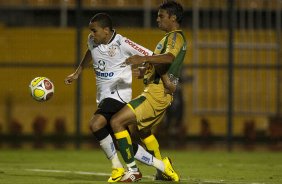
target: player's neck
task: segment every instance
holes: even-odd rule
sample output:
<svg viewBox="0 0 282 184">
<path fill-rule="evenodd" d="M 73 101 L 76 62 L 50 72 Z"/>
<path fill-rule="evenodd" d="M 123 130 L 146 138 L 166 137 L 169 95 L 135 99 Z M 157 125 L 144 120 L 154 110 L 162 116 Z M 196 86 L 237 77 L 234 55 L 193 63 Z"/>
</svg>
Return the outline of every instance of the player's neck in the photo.
<svg viewBox="0 0 282 184">
<path fill-rule="evenodd" d="M 169 32 L 175 31 L 180 29 L 179 26 L 174 26 L 176 27 L 172 27 L 169 29 L 167 29 L 166 33 L 171 33 Z"/>
<path fill-rule="evenodd" d="M 172 32 L 173 31 L 181 29 L 179 28 L 181 27 L 177 24 L 174 24 L 169 27 L 168 28 L 166 31 L 166 33 Z"/>
<path fill-rule="evenodd" d="M 108 39 L 107 37 L 106 41 L 106 44 L 108 44 L 112 41 L 115 36 L 116 32 L 115 34 L 115 30 L 112 30 L 110 35 L 109 33 Z"/>
</svg>

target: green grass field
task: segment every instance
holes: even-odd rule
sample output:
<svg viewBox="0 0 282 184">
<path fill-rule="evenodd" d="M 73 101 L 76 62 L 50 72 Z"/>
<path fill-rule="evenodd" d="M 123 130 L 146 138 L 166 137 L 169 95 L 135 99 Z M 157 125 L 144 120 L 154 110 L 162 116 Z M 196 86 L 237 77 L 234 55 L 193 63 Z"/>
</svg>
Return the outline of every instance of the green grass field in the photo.
<svg viewBox="0 0 282 184">
<path fill-rule="evenodd" d="M 97 150 L 83 150 L 79 151 L 71 150 L 9 150 L 5 149 L 0 151 L 0 184 L 87 184 L 93 183 L 98 184 L 107 183 L 108 176 L 111 171 L 110 163 L 104 156 L 102 151 Z M 225 184 L 281 184 L 282 180 L 282 154 L 277 152 L 235 152 L 229 153 L 222 151 L 163 151 L 163 155 L 168 155 L 172 158 L 176 170 L 180 173 L 182 180 L 180 183 L 203 184 L 213 184 L 218 183 Z M 152 167 L 145 166 L 138 162 L 144 178 L 138 183 L 170 183 L 168 182 L 156 182 L 151 179 L 155 171 Z"/>
</svg>

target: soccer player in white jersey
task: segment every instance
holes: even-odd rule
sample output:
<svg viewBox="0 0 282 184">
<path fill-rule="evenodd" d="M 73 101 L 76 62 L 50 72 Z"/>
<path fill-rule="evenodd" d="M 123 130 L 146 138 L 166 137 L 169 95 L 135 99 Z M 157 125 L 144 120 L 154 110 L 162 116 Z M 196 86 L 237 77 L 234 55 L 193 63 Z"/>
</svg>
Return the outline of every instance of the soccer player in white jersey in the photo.
<svg viewBox="0 0 282 184">
<path fill-rule="evenodd" d="M 89 27 L 91 31 L 88 37 L 88 48 L 76 71 L 65 78 L 65 83 L 70 84 L 78 78 L 84 68 L 93 61 L 93 66 L 96 76 L 97 93 L 96 97 L 98 108 L 90 120 L 90 128 L 96 138 L 99 142 L 108 159 L 110 159 L 112 163 L 112 174 L 108 181 L 109 182 L 116 182 L 121 180 L 125 172 L 123 167 L 118 157 L 111 134 L 112 130 L 110 126 L 110 120 L 113 115 L 121 109 L 131 100 L 132 92 L 131 86 L 132 80 L 132 73 L 130 65 L 125 65 L 124 63 L 127 58 L 133 55 L 139 55 L 144 56 L 153 54 L 151 51 L 135 43 L 129 39 L 121 35 L 116 33 L 112 26 L 111 18 L 106 13 L 98 13 L 90 20 Z M 165 166 L 163 162 L 155 158 L 139 145 L 134 144 L 134 151 L 136 159 L 148 165 L 153 166 L 165 173 Z"/>
</svg>

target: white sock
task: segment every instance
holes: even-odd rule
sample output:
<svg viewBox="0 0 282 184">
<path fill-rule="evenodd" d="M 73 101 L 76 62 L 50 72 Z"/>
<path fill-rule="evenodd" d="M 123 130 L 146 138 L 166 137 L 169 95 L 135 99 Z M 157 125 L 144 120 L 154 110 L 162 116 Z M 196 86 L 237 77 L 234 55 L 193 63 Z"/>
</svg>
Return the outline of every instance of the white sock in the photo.
<svg viewBox="0 0 282 184">
<path fill-rule="evenodd" d="M 133 162 L 132 162 L 128 164 L 126 164 L 128 169 L 128 171 L 138 171 L 138 168 L 134 160 Z"/>
<path fill-rule="evenodd" d="M 111 159 L 112 164 L 112 168 L 123 168 L 123 166 L 120 161 L 116 152 Z"/>
<path fill-rule="evenodd" d="M 108 136 L 99 142 L 102 149 L 106 155 L 108 159 L 110 159 L 112 163 L 112 167 L 115 168 L 121 168 L 123 167 L 118 157 L 113 140 L 110 134 Z"/>
<path fill-rule="evenodd" d="M 142 146 L 138 145 L 138 149 L 135 155 L 134 154 L 135 159 L 136 159 L 141 162 L 147 165 L 152 166 L 161 171 L 164 172 L 164 167 L 165 167 L 163 162 L 160 160 L 156 158 L 144 149 Z"/>
<path fill-rule="evenodd" d="M 156 159 L 158 158 L 153 157 L 153 167 L 154 167 L 162 172 L 164 172 L 165 168 L 165 166 L 162 160 Z"/>
</svg>

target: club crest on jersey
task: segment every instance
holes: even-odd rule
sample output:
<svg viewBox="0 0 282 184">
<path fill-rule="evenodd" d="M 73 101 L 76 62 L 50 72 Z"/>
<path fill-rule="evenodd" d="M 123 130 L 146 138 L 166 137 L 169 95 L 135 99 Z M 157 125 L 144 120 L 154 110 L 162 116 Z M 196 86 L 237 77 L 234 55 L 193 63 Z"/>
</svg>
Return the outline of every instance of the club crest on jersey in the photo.
<svg viewBox="0 0 282 184">
<path fill-rule="evenodd" d="M 98 63 L 98 69 L 101 71 L 105 71 L 106 65 L 105 61 L 101 60 L 99 60 Z"/>
<path fill-rule="evenodd" d="M 109 48 L 108 54 L 110 54 L 108 55 L 112 57 L 115 56 L 118 49 L 118 46 L 114 45 L 111 45 Z"/>
</svg>

